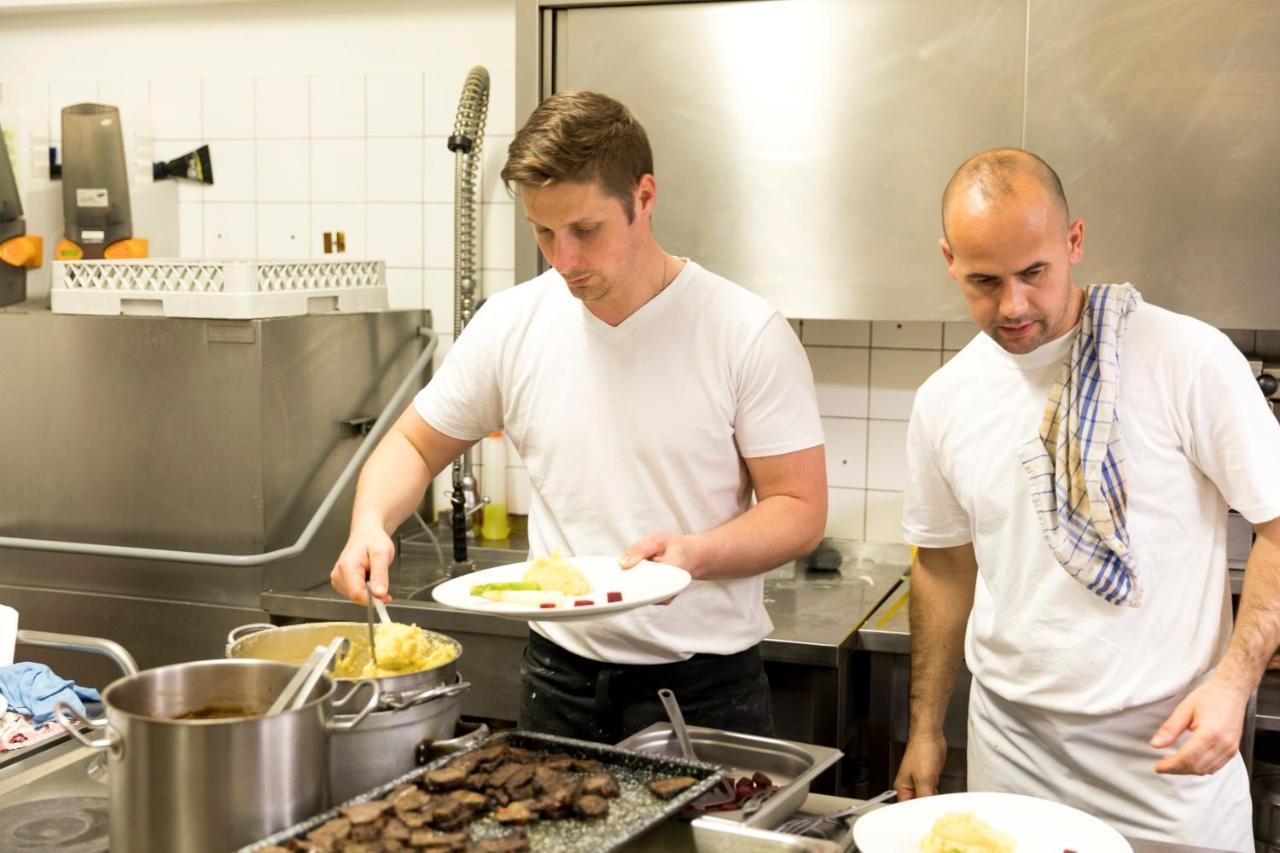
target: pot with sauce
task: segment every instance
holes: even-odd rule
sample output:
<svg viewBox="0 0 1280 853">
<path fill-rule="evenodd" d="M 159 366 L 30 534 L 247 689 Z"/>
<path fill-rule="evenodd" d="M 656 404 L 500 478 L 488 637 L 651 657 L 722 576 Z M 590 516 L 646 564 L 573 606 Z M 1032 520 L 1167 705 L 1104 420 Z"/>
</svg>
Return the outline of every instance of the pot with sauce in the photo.
<svg viewBox="0 0 1280 853">
<path fill-rule="evenodd" d="M 301 706 L 269 717 L 264 714 L 297 671 L 296 665 L 260 660 L 211 660 L 154 668 L 116 680 L 102 693 L 107 719 L 97 724 L 101 735 L 93 738 L 81 731 L 78 724 L 96 725 L 60 703 L 55 715 L 71 734 L 87 746 L 107 750 L 110 850 L 138 852 L 196 853 L 234 849 L 318 813 L 330 805 L 329 746 L 331 735 L 358 727 L 371 714 L 379 700 L 377 685 L 339 688 L 333 679 L 323 674 Z M 335 694 L 370 693 L 362 711 L 339 721 L 334 712 Z"/>
<path fill-rule="evenodd" d="M 453 737 L 461 712 L 462 695 L 471 687 L 457 672 L 463 646 L 457 640 L 442 634 L 396 623 L 376 626 L 380 670 L 370 672 L 368 629 L 364 622 L 319 622 L 280 627 L 267 624 L 250 624 L 233 629 L 228 636 L 226 653 L 229 658 L 260 658 L 296 663 L 302 662 L 316 645 L 324 645 L 338 635 L 350 640 L 349 654 L 337 662 L 333 673 L 340 684 L 366 674 L 378 683 L 382 696 L 380 705 L 358 729 L 353 729 L 330 738 L 330 786 L 337 803 L 413 770 L 418 765 L 419 743 L 447 741 Z M 339 703 L 337 720 L 342 720 L 351 709 Z"/>
</svg>

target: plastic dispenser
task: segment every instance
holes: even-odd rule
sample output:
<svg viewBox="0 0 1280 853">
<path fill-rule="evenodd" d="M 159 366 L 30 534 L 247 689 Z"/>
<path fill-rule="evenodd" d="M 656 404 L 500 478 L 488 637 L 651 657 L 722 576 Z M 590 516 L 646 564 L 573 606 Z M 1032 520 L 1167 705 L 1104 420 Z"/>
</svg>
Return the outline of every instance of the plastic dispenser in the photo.
<svg viewBox="0 0 1280 853">
<path fill-rule="evenodd" d="M 83 103 L 63 108 L 62 113 L 63 163 L 62 171 L 65 236 L 58 244 L 54 256 L 58 260 L 146 258 L 148 253 L 147 241 L 133 236 L 127 169 L 118 108 L 99 104 Z"/>
<path fill-rule="evenodd" d="M 42 264 L 43 250 L 43 241 L 41 237 L 27 235 L 23 211 L 13 167 L 5 145 L 0 142 L 0 306 L 24 301 L 26 297 L 26 270 L 39 268 Z M 0 127 L 0 141 L 3 140 L 3 129 Z"/>
</svg>

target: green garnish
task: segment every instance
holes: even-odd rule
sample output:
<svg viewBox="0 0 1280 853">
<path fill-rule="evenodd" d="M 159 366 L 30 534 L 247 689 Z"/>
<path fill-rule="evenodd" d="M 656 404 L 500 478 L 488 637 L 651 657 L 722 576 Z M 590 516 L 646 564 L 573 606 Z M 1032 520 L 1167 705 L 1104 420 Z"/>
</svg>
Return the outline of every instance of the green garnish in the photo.
<svg viewBox="0 0 1280 853">
<path fill-rule="evenodd" d="M 492 592 L 512 590 L 541 590 L 540 584 L 536 582 L 520 581 L 514 582 L 490 583 L 476 585 L 471 588 L 470 593 L 473 596 L 482 596 L 487 592 Z"/>
</svg>

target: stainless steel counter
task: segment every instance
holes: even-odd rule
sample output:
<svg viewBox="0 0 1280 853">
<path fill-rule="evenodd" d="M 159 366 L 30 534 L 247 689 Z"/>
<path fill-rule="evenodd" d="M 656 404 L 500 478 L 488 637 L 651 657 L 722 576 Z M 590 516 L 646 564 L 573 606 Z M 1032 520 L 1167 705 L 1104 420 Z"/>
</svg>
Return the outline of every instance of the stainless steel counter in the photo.
<svg viewBox="0 0 1280 853">
<path fill-rule="evenodd" d="M 860 626 L 900 581 L 910 556 L 907 546 L 828 540 L 825 544 L 842 558 L 839 570 L 825 571 L 788 564 L 765 575 L 765 604 L 776 628 L 762 646 L 770 683 L 778 737 L 848 750 L 855 733 L 856 693 L 852 660 Z M 459 666 L 474 686 L 464 699 L 463 712 L 469 716 L 516 720 L 520 660 L 528 634 L 526 623 L 446 608 L 431 600 L 430 589 L 442 580 L 442 570 L 432 548 L 404 547 L 391 575 L 391 618 L 449 634 L 464 645 L 464 658 Z M 363 620 L 364 610 L 340 597 L 325 580 L 303 590 L 273 589 L 262 594 L 261 605 L 277 623 L 295 620 Z M 484 543 L 471 553 L 481 568 L 525 559 L 524 542 Z M 818 791 L 851 793 L 852 769 L 843 765 L 817 782 Z"/>
<path fill-rule="evenodd" d="M 909 551 L 905 546 L 833 540 L 824 543 L 840 552 L 844 562 L 837 571 L 821 571 L 790 563 L 765 574 L 765 606 L 776 628 L 764 644 L 765 660 L 821 667 L 836 667 L 855 645 L 860 627 L 899 583 L 908 563 Z M 484 614 L 451 610 L 431 600 L 430 589 L 443 578 L 438 563 L 428 550 L 418 547 L 406 550 L 391 574 L 392 617 L 443 632 L 481 633 L 513 637 L 527 637 L 527 624 Z M 274 617 L 331 620 L 364 619 L 364 609 L 340 596 L 326 581 L 303 590 L 269 590 L 261 596 L 262 607 Z M 481 568 L 525 559 L 524 549 L 495 547 L 487 543 L 471 551 Z"/>
</svg>

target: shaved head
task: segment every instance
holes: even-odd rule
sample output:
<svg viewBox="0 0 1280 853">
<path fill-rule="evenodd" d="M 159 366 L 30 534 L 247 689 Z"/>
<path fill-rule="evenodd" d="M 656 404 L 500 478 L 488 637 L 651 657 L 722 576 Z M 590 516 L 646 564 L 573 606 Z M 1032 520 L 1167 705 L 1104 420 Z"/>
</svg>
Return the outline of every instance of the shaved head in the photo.
<svg viewBox="0 0 1280 853">
<path fill-rule="evenodd" d="M 1029 193 L 1042 192 L 1060 215 L 1060 222 L 1065 230 L 1070 219 L 1067 201 L 1059 177 L 1050 166 L 1035 154 L 1017 148 L 999 148 L 978 154 L 965 161 L 955 172 L 945 188 L 942 199 L 943 231 L 949 237 L 949 220 L 959 210 L 977 208 L 987 210 L 999 208 L 1004 204 L 1024 197 Z"/>
</svg>

